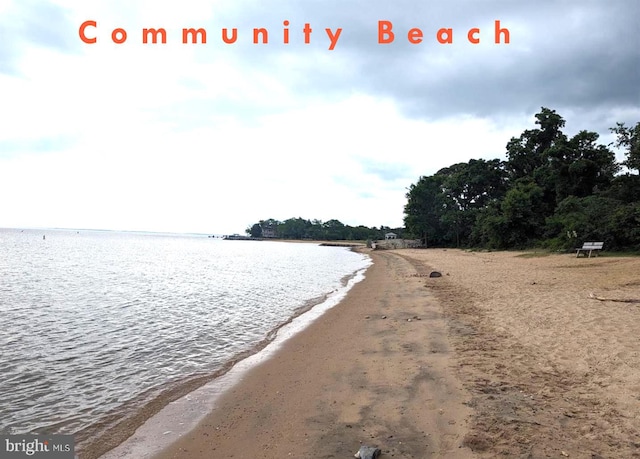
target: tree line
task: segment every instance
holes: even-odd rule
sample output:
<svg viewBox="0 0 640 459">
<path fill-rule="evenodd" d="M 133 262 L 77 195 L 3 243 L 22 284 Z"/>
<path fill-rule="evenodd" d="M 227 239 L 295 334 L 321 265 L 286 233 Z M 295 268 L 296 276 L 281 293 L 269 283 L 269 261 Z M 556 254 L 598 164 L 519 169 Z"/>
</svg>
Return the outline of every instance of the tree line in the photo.
<svg viewBox="0 0 640 459">
<path fill-rule="evenodd" d="M 513 137 L 506 145 L 506 161 L 475 159 L 444 168 L 430 176 L 423 176 L 407 190 L 404 220 L 407 236 L 421 239 L 426 246 L 508 249 L 543 247 L 555 250 L 571 249 L 587 241 L 604 241 L 606 248 L 614 250 L 640 250 L 640 163 L 640 122 L 630 128 L 619 122 L 611 131 L 617 135 L 615 146 L 624 149 L 625 160 L 619 163 L 610 147 L 598 143 L 599 134 L 583 130 L 569 139 L 562 131 L 566 121 L 553 110 L 543 107 L 536 117 L 536 128 L 526 130 L 518 137 Z"/>
<path fill-rule="evenodd" d="M 247 235 L 256 238 L 273 238 L 299 240 L 341 240 L 360 241 L 384 239 L 386 233 L 394 231 L 400 238 L 404 230 L 400 228 L 393 229 L 382 225 L 378 228 L 374 227 L 358 226 L 352 227 L 334 219 L 323 222 L 317 219 L 311 220 L 300 218 L 291 218 L 284 221 L 280 221 L 273 219 L 262 220 L 246 229 Z"/>
</svg>

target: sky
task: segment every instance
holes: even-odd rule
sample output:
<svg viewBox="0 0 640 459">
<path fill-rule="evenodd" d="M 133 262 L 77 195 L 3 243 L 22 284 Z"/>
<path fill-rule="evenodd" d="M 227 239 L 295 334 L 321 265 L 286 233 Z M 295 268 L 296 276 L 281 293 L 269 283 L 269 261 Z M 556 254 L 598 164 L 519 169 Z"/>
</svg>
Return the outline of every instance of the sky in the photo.
<svg viewBox="0 0 640 459">
<path fill-rule="evenodd" d="M 298 218 L 340 221 L 349 225 L 402 227 L 408 186 L 446 166 L 472 159 L 504 159 L 507 141 L 536 126 L 534 115 L 547 106 L 566 119 L 565 134 L 573 135 L 582 130 L 596 131 L 605 145 L 615 140 L 608 129 L 620 121 L 631 127 L 640 120 L 640 1 L 542 0 L 534 2 L 519 0 L 185 0 L 0 0 L 0 228 L 75 228 L 224 234 L 241 233 L 258 220 Z M 182 43 L 182 29 L 205 29 L 207 43 Z M 143 42 L 144 28 L 166 29 L 166 43 Z M 253 28 L 268 30 L 268 43 L 253 44 Z M 221 30 L 236 28 L 236 43 L 224 43 Z M 126 40 L 118 45 L 111 37 L 115 28 L 126 31 Z M 380 23 L 390 25 L 394 39 L 387 33 L 379 34 Z M 469 43 L 468 32 L 475 28 L 479 43 Z M 79 28 L 88 20 L 96 23 L 86 27 L 83 42 Z M 500 33 L 496 44 L 496 22 L 509 33 Z"/>
</svg>

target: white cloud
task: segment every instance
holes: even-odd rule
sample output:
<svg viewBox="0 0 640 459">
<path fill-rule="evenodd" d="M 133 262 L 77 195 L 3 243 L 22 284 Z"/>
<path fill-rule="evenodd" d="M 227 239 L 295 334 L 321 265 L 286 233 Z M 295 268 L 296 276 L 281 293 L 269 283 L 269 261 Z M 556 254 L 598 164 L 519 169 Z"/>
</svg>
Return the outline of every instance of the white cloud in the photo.
<svg viewBox="0 0 640 459">
<path fill-rule="evenodd" d="M 0 50 L 0 86 L 0 147 L 0 197 L 0 222 L 0 226 L 53 226 L 230 233 L 243 231 L 246 226 L 262 218 L 337 218 L 347 224 L 401 226 L 406 188 L 421 176 L 469 158 L 500 158 L 508 139 L 533 126 L 532 110 L 544 105 L 526 94 L 505 113 L 501 97 L 494 112 L 485 102 L 492 99 L 482 75 L 466 72 L 491 68 L 494 75 L 507 75 L 518 61 L 530 66 L 536 52 L 537 23 L 527 23 L 526 16 L 504 13 L 512 31 L 512 48 L 467 45 L 450 48 L 429 43 L 420 48 L 383 48 L 362 31 L 363 24 L 387 17 L 387 5 L 374 4 L 361 19 L 302 4 L 260 6 L 252 2 L 206 1 L 169 2 L 60 0 L 46 4 L 64 22 L 52 24 L 48 34 L 58 40 L 57 45 L 45 43 L 37 31 L 10 27 L 13 41 Z M 261 24 L 275 24 L 278 34 L 286 17 L 299 29 L 303 21 L 311 22 L 315 30 L 311 45 L 220 45 L 220 27 L 239 27 L 240 35 Z M 0 0 L 0 10 L 25 19 L 23 24 L 36 24 L 34 3 Z M 211 41 L 205 45 L 182 45 L 179 36 L 182 27 L 208 27 Z M 170 35 L 168 45 L 141 44 L 142 27 L 165 27 Z M 342 44 L 332 53 L 321 43 L 325 26 L 345 28 Z M 499 11 L 466 20 L 457 16 L 462 10 L 451 11 L 457 23 L 489 30 Z M 83 44 L 78 35 L 78 26 L 89 18 L 98 21 L 96 45 Z M 620 106 L 592 118 L 612 126 L 616 115 L 631 119 L 639 111 Z M 110 34 L 115 27 L 125 27 L 130 37 L 122 46 L 111 43 Z M 572 23 L 575 30 L 591 23 L 578 14 Z M 401 7 L 414 11 L 405 3 L 394 7 L 394 25 L 400 20 Z M 421 25 L 412 12 L 405 22 Z M 449 80 L 464 86 L 450 88 Z M 560 29 L 556 37 L 567 38 Z"/>
<path fill-rule="evenodd" d="M 52 154 L 45 158 L 27 155 L 5 165 L 7 176 L 2 178 L 0 189 L 26 189 L 18 200 L 32 210 L 21 220 L 21 209 L 6 203 L 2 215 L 15 215 L 14 225 L 115 227 L 121 229 L 159 229 L 179 231 L 240 232 L 249 224 L 262 218 L 337 218 L 348 224 L 401 226 L 405 188 L 423 174 L 431 173 L 455 160 L 466 160 L 470 152 L 497 150 L 482 131 L 491 131 L 486 122 L 472 119 L 454 120 L 433 124 L 403 118 L 391 101 L 382 101 L 356 94 L 348 99 L 333 103 L 311 103 L 304 108 L 281 114 L 260 117 L 253 126 L 235 122 L 172 133 L 163 132 L 152 124 L 126 125 L 103 120 L 99 126 L 91 123 L 73 152 Z M 404 180 L 387 183 L 363 170 L 362 158 L 383 163 L 406 165 L 408 173 Z M 505 132 L 495 132 L 495 140 L 501 142 Z M 475 133 L 468 139 L 459 132 Z M 22 177 L 31 178 L 25 185 Z"/>
</svg>

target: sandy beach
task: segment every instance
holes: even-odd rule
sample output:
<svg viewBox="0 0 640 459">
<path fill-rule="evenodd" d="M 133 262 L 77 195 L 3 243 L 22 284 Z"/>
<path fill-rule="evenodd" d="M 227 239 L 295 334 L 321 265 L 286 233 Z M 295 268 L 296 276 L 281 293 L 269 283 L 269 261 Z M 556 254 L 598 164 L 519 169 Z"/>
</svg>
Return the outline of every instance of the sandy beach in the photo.
<svg viewBox="0 0 640 459">
<path fill-rule="evenodd" d="M 425 286 L 438 297 L 449 326 L 450 336 L 464 386 L 472 395 L 473 414 L 465 444 L 486 457 L 517 457 L 628 458 L 640 456 L 640 259 L 619 257 L 577 258 L 573 255 L 538 256 L 513 252 L 479 253 L 450 250 L 406 250 L 397 254 L 419 266 L 428 265 L 445 273 L 444 282 L 427 278 Z"/>
<path fill-rule="evenodd" d="M 271 358 L 248 372 L 241 382 L 224 394 L 196 429 L 185 435 L 154 459 L 215 458 L 352 457 L 361 445 L 377 446 L 385 457 L 408 458 L 547 458 L 640 458 L 640 302 L 640 258 L 576 258 L 570 254 L 542 256 L 515 252 L 492 253 L 437 249 L 370 251 L 374 262 L 364 280 L 353 287 L 347 298 L 289 341 Z M 429 278 L 430 271 L 440 271 L 443 277 Z"/>
<path fill-rule="evenodd" d="M 391 252 L 373 252 L 374 264 L 367 272 L 366 279 L 353 287 L 346 299 L 292 339 L 271 359 L 251 371 L 243 380 L 221 399 L 209 416 L 194 430 L 157 457 L 162 458 L 215 458 L 352 457 L 362 444 L 380 447 L 386 457 L 474 457 L 470 449 L 462 446 L 472 411 L 466 404 L 471 400 L 457 378 L 447 335 L 447 326 L 438 301 L 424 286 L 424 279 L 415 276 L 416 270 L 411 262 Z"/>
</svg>

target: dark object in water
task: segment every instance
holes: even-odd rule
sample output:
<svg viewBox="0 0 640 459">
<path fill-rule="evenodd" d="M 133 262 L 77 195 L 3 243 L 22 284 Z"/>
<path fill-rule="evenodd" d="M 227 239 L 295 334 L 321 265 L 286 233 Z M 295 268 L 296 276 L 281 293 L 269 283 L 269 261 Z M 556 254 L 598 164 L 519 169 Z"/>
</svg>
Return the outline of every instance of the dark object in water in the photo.
<svg viewBox="0 0 640 459">
<path fill-rule="evenodd" d="M 355 455 L 356 458 L 365 459 L 377 459 L 381 454 L 381 450 L 377 448 L 368 446 L 361 446 L 359 450 Z"/>
<path fill-rule="evenodd" d="M 438 277 L 442 277 L 442 275 L 441 273 L 437 271 L 434 271 L 430 273 L 429 277 L 434 278 Z"/>
</svg>

